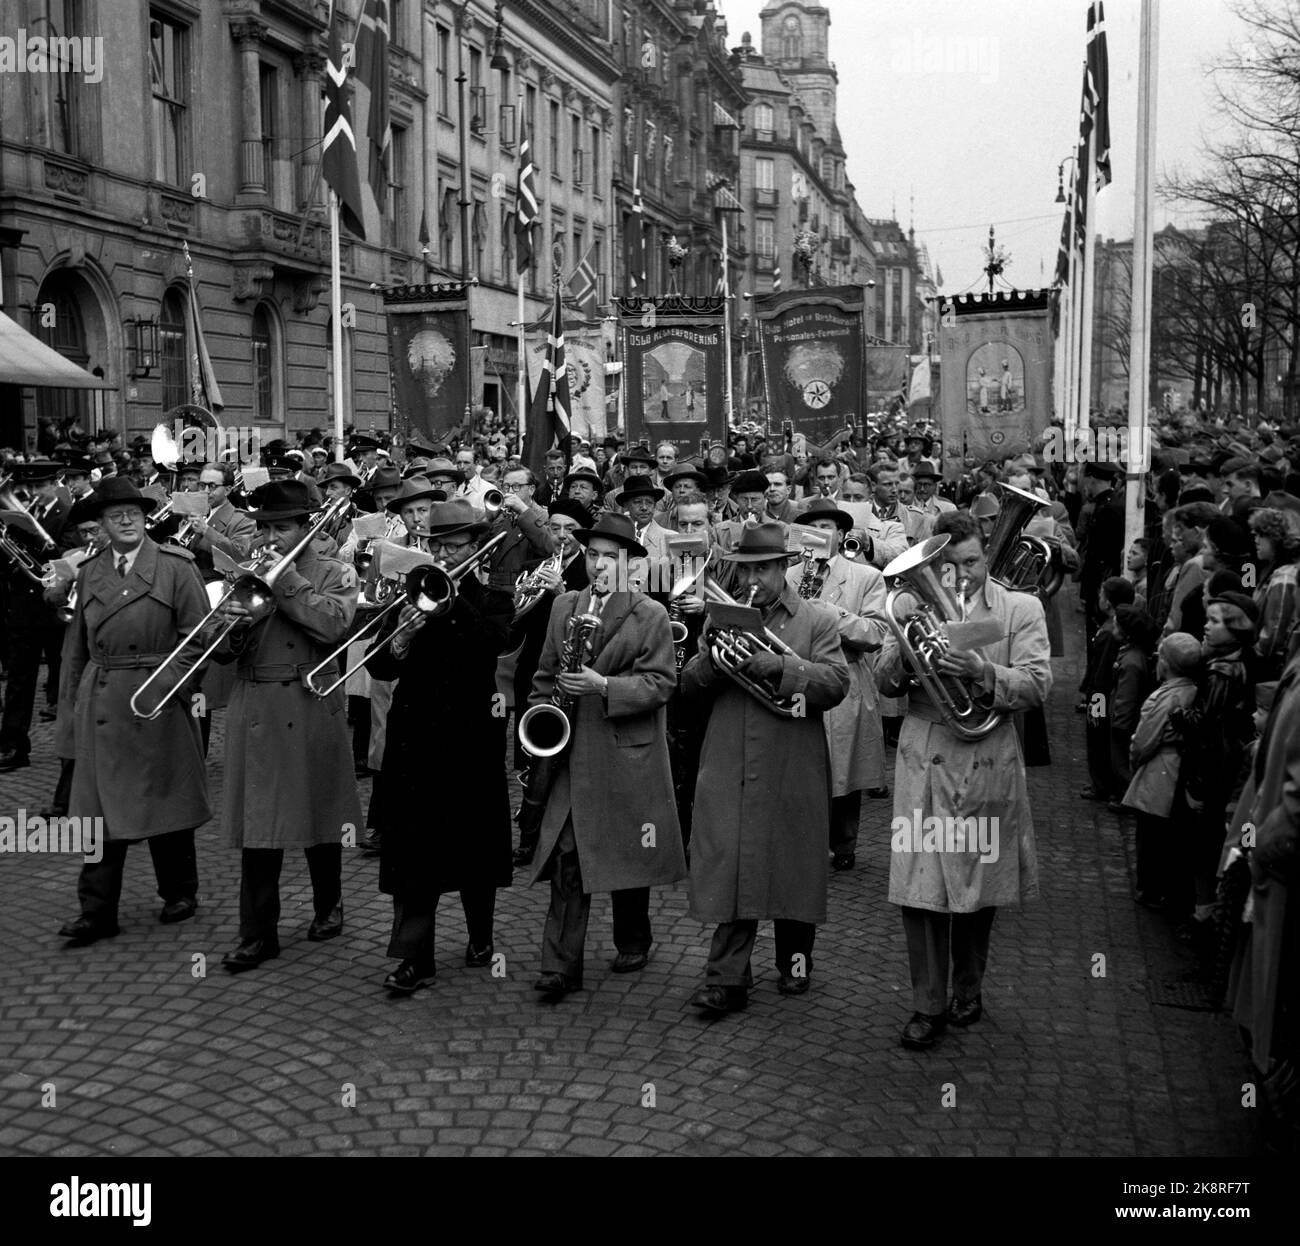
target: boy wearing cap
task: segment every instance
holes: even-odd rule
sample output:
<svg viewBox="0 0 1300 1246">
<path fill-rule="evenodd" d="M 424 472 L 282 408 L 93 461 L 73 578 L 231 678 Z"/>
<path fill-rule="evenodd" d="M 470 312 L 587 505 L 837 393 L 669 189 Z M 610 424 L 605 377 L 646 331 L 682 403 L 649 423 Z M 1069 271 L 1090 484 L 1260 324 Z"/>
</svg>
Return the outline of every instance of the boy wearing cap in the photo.
<svg viewBox="0 0 1300 1246">
<path fill-rule="evenodd" d="M 239 944 L 222 962 L 230 972 L 243 972 L 279 955 L 279 881 L 285 848 L 304 847 L 311 876 L 315 915 L 307 935 L 312 942 L 330 939 L 342 933 L 341 854 L 343 836 L 363 825 L 352 765 L 342 688 L 323 701 L 306 688 L 303 678 L 349 633 L 357 606 L 357 580 L 351 566 L 320 554 L 311 542 L 293 563 L 282 570 L 273 588 L 275 611 L 254 625 L 247 609 L 232 599 L 221 608 L 224 616 L 239 622 L 218 651 L 220 659 L 237 662 L 237 679 L 227 718 L 222 825 L 232 846 L 242 849 Z M 278 560 L 307 536 L 314 507 L 304 483 L 291 480 L 266 484 L 252 494 L 259 546 L 269 546 Z M 329 666 L 320 676 L 322 685 L 332 682 L 338 671 Z"/>
</svg>

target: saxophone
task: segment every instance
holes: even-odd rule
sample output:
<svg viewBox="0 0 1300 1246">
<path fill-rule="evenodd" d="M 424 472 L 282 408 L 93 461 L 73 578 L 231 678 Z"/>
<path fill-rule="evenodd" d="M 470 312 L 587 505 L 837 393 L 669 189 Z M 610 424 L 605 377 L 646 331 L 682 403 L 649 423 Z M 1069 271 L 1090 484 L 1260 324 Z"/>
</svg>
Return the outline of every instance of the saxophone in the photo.
<svg viewBox="0 0 1300 1246">
<path fill-rule="evenodd" d="M 519 719 L 518 732 L 522 745 L 532 758 L 518 818 L 520 829 L 526 834 L 535 833 L 539 828 L 558 764 L 572 740 L 572 697 L 556 689 L 550 702 L 530 707 Z M 570 617 L 559 667 L 561 673 L 578 673 L 586 663 L 594 634 L 600 623 L 599 615 L 588 613 Z"/>
</svg>

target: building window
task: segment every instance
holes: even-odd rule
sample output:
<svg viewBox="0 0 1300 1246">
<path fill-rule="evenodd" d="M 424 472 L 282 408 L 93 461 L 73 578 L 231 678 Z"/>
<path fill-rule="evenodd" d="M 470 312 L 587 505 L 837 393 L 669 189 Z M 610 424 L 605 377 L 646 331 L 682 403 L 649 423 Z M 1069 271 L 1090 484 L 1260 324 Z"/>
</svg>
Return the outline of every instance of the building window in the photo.
<svg viewBox="0 0 1300 1246">
<path fill-rule="evenodd" d="M 278 78 L 275 66 L 259 64 L 259 85 L 261 120 L 263 180 L 268 196 L 276 207 L 280 207 L 277 198 L 277 177 L 276 160 L 278 152 Z"/>
<path fill-rule="evenodd" d="M 771 105 L 766 103 L 759 103 L 754 106 L 752 122 L 757 138 L 769 141 L 774 137 L 775 123 L 774 111 Z"/>
<path fill-rule="evenodd" d="M 582 125 L 581 118 L 576 115 L 571 115 L 572 180 L 575 187 L 581 187 L 584 181 L 584 176 L 582 142 Z"/>
<path fill-rule="evenodd" d="M 438 113 L 445 118 L 450 116 L 449 82 L 450 76 L 450 30 L 440 25 L 436 29 L 436 61 L 435 96 Z"/>
<path fill-rule="evenodd" d="M 474 255 L 475 274 L 481 281 L 484 276 L 484 256 L 488 240 L 488 222 L 486 206 L 483 201 L 475 199 L 472 215 L 472 243 Z"/>
<path fill-rule="evenodd" d="M 81 76 L 75 72 L 76 65 L 66 53 L 69 44 L 52 41 L 49 46 L 49 72 L 39 77 L 45 114 L 46 144 L 53 150 L 74 156 L 83 154 L 80 149 Z M 78 36 L 83 29 L 81 0 L 45 0 L 46 20 L 36 33 L 69 39 Z"/>
<path fill-rule="evenodd" d="M 159 323 L 160 370 L 163 411 L 170 410 L 189 401 L 189 386 L 188 381 L 185 302 L 179 290 L 169 289 L 164 296 Z"/>
<path fill-rule="evenodd" d="M 560 178 L 560 104 L 555 101 L 548 101 L 550 174 L 554 177 Z"/>
<path fill-rule="evenodd" d="M 457 188 L 445 187 L 441 197 L 438 218 L 439 250 L 440 265 L 445 270 L 451 271 L 457 207 Z"/>
<path fill-rule="evenodd" d="M 150 20 L 150 51 L 153 133 L 155 157 L 154 179 L 171 185 L 187 184 L 188 158 L 186 136 L 188 89 L 188 28 L 155 13 Z"/>
<path fill-rule="evenodd" d="M 53 274 L 44 282 L 38 295 L 38 304 L 50 303 L 54 309 L 53 324 L 37 327 L 37 334 L 45 344 L 71 362 L 84 369 L 89 362 L 86 334 L 74 287 L 78 279 L 65 269 Z M 53 420 L 61 429 L 75 420 L 86 423 L 89 407 L 86 391 L 40 387 L 36 389 L 38 418 Z"/>
<path fill-rule="evenodd" d="M 761 191 L 773 191 L 775 187 L 775 161 L 770 158 L 758 158 L 755 162 L 755 187 Z"/>
<path fill-rule="evenodd" d="M 275 368 L 273 328 L 269 313 L 265 307 L 259 305 L 253 312 L 251 332 L 253 389 L 253 406 L 255 419 L 268 422 L 275 419 Z"/>
<path fill-rule="evenodd" d="M 575 227 L 572 234 L 572 250 L 569 257 L 568 265 L 570 276 L 576 269 L 578 264 L 584 255 L 584 230 L 580 227 Z"/>
<path fill-rule="evenodd" d="M 590 182 L 592 192 L 598 197 L 601 193 L 601 163 L 600 159 L 601 137 L 601 132 L 598 126 L 590 127 L 589 161 L 591 173 Z"/>
<path fill-rule="evenodd" d="M 756 252 L 760 259 L 771 260 L 775 255 L 775 240 L 774 223 L 772 219 L 764 218 L 757 218 L 755 222 L 755 238 Z"/>
<path fill-rule="evenodd" d="M 501 277 L 506 281 L 510 281 L 516 277 L 515 268 L 515 232 L 516 216 L 514 211 L 503 204 L 501 208 Z"/>
<path fill-rule="evenodd" d="M 389 192 L 387 245 L 399 249 L 405 249 L 409 237 L 407 187 L 408 129 L 394 125 L 391 130 L 391 141 L 389 165 Z"/>
<path fill-rule="evenodd" d="M 405 33 L 405 21 L 404 0 L 388 0 L 388 15 L 389 39 L 391 44 L 401 47 L 406 47 Z"/>
<path fill-rule="evenodd" d="M 802 55 L 802 32 L 798 17 L 791 15 L 785 18 L 783 25 L 781 40 L 781 59 L 794 60 L 800 59 Z"/>
</svg>

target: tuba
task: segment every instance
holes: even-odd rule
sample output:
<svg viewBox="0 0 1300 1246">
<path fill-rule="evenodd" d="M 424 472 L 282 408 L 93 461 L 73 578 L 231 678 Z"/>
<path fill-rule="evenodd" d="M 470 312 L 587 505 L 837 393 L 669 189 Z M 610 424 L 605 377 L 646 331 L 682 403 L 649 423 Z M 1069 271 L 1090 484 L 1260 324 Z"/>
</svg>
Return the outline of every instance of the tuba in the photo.
<svg viewBox="0 0 1300 1246">
<path fill-rule="evenodd" d="M 883 569 L 885 577 L 894 581 L 885 601 L 885 617 L 898 640 L 903 657 L 910 664 L 917 679 L 941 713 L 948 728 L 965 740 L 981 740 L 1003 723 L 1003 713 L 979 708 L 972 691 L 963 680 L 937 672 L 936 663 L 949 649 L 946 623 L 962 621 L 963 610 L 936 571 L 941 554 L 951 538 L 945 534 L 930 538 L 898 556 Z M 906 594 L 916 598 L 915 610 L 901 617 L 898 612 L 898 599 Z"/>
<path fill-rule="evenodd" d="M 1049 542 L 1039 537 L 1025 535 L 1023 530 L 1039 509 L 1048 504 L 1036 495 L 1006 484 L 999 484 L 998 489 L 1001 508 L 986 544 L 989 575 L 1008 589 L 1033 594 L 1045 601 L 1059 591 L 1064 579 L 1063 573 L 1053 566 L 1053 549 Z"/>
</svg>

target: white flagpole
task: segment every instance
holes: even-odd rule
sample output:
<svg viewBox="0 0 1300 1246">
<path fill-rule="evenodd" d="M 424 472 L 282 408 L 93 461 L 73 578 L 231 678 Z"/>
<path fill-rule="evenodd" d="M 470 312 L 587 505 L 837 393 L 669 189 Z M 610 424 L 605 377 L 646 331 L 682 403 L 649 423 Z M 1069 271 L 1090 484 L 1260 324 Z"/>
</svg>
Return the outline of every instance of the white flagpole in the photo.
<svg viewBox="0 0 1300 1246">
<path fill-rule="evenodd" d="M 522 457 L 526 429 L 527 413 L 526 338 L 524 274 L 519 272 L 517 279 L 517 312 L 518 334 L 517 348 L 518 366 L 517 396 L 518 410 L 518 452 Z"/>
<path fill-rule="evenodd" d="M 335 462 L 341 462 L 344 456 L 344 417 L 341 300 L 341 277 L 339 227 L 339 204 L 337 194 L 331 189 L 329 199 L 331 234 L 331 275 L 332 365 L 334 410 Z"/>
<path fill-rule="evenodd" d="M 721 215 L 723 280 L 725 373 L 726 395 L 724 408 L 728 430 L 734 425 L 734 411 L 733 378 L 731 348 L 731 317 L 729 272 L 728 213 L 724 211 Z"/>
<path fill-rule="evenodd" d="M 1080 300 L 1078 250 L 1076 238 L 1077 222 L 1077 186 L 1078 176 L 1076 147 L 1073 184 L 1070 192 L 1068 270 L 1068 293 L 1067 304 L 1069 331 L 1066 340 L 1065 370 L 1066 374 L 1064 420 L 1067 446 L 1071 447 L 1068 453 L 1073 456 L 1074 436 L 1078 423 L 1077 408 L 1079 307 Z"/>
<path fill-rule="evenodd" d="M 1148 467 L 1149 443 L 1148 425 L 1154 217 L 1154 173 L 1151 156 L 1155 141 L 1157 86 L 1158 0 L 1142 0 L 1140 22 L 1138 108 L 1131 304 L 1128 425 L 1128 449 L 1126 460 L 1125 550 L 1144 533 L 1142 474 Z"/>
<path fill-rule="evenodd" d="M 1087 433 L 1090 429 L 1090 419 L 1092 368 L 1094 288 L 1095 278 L 1096 201 L 1096 158 L 1097 136 L 1094 114 L 1093 130 L 1089 137 L 1085 178 L 1084 247 L 1080 311 L 1080 349 L 1078 391 L 1079 398 L 1078 430 Z"/>
</svg>

